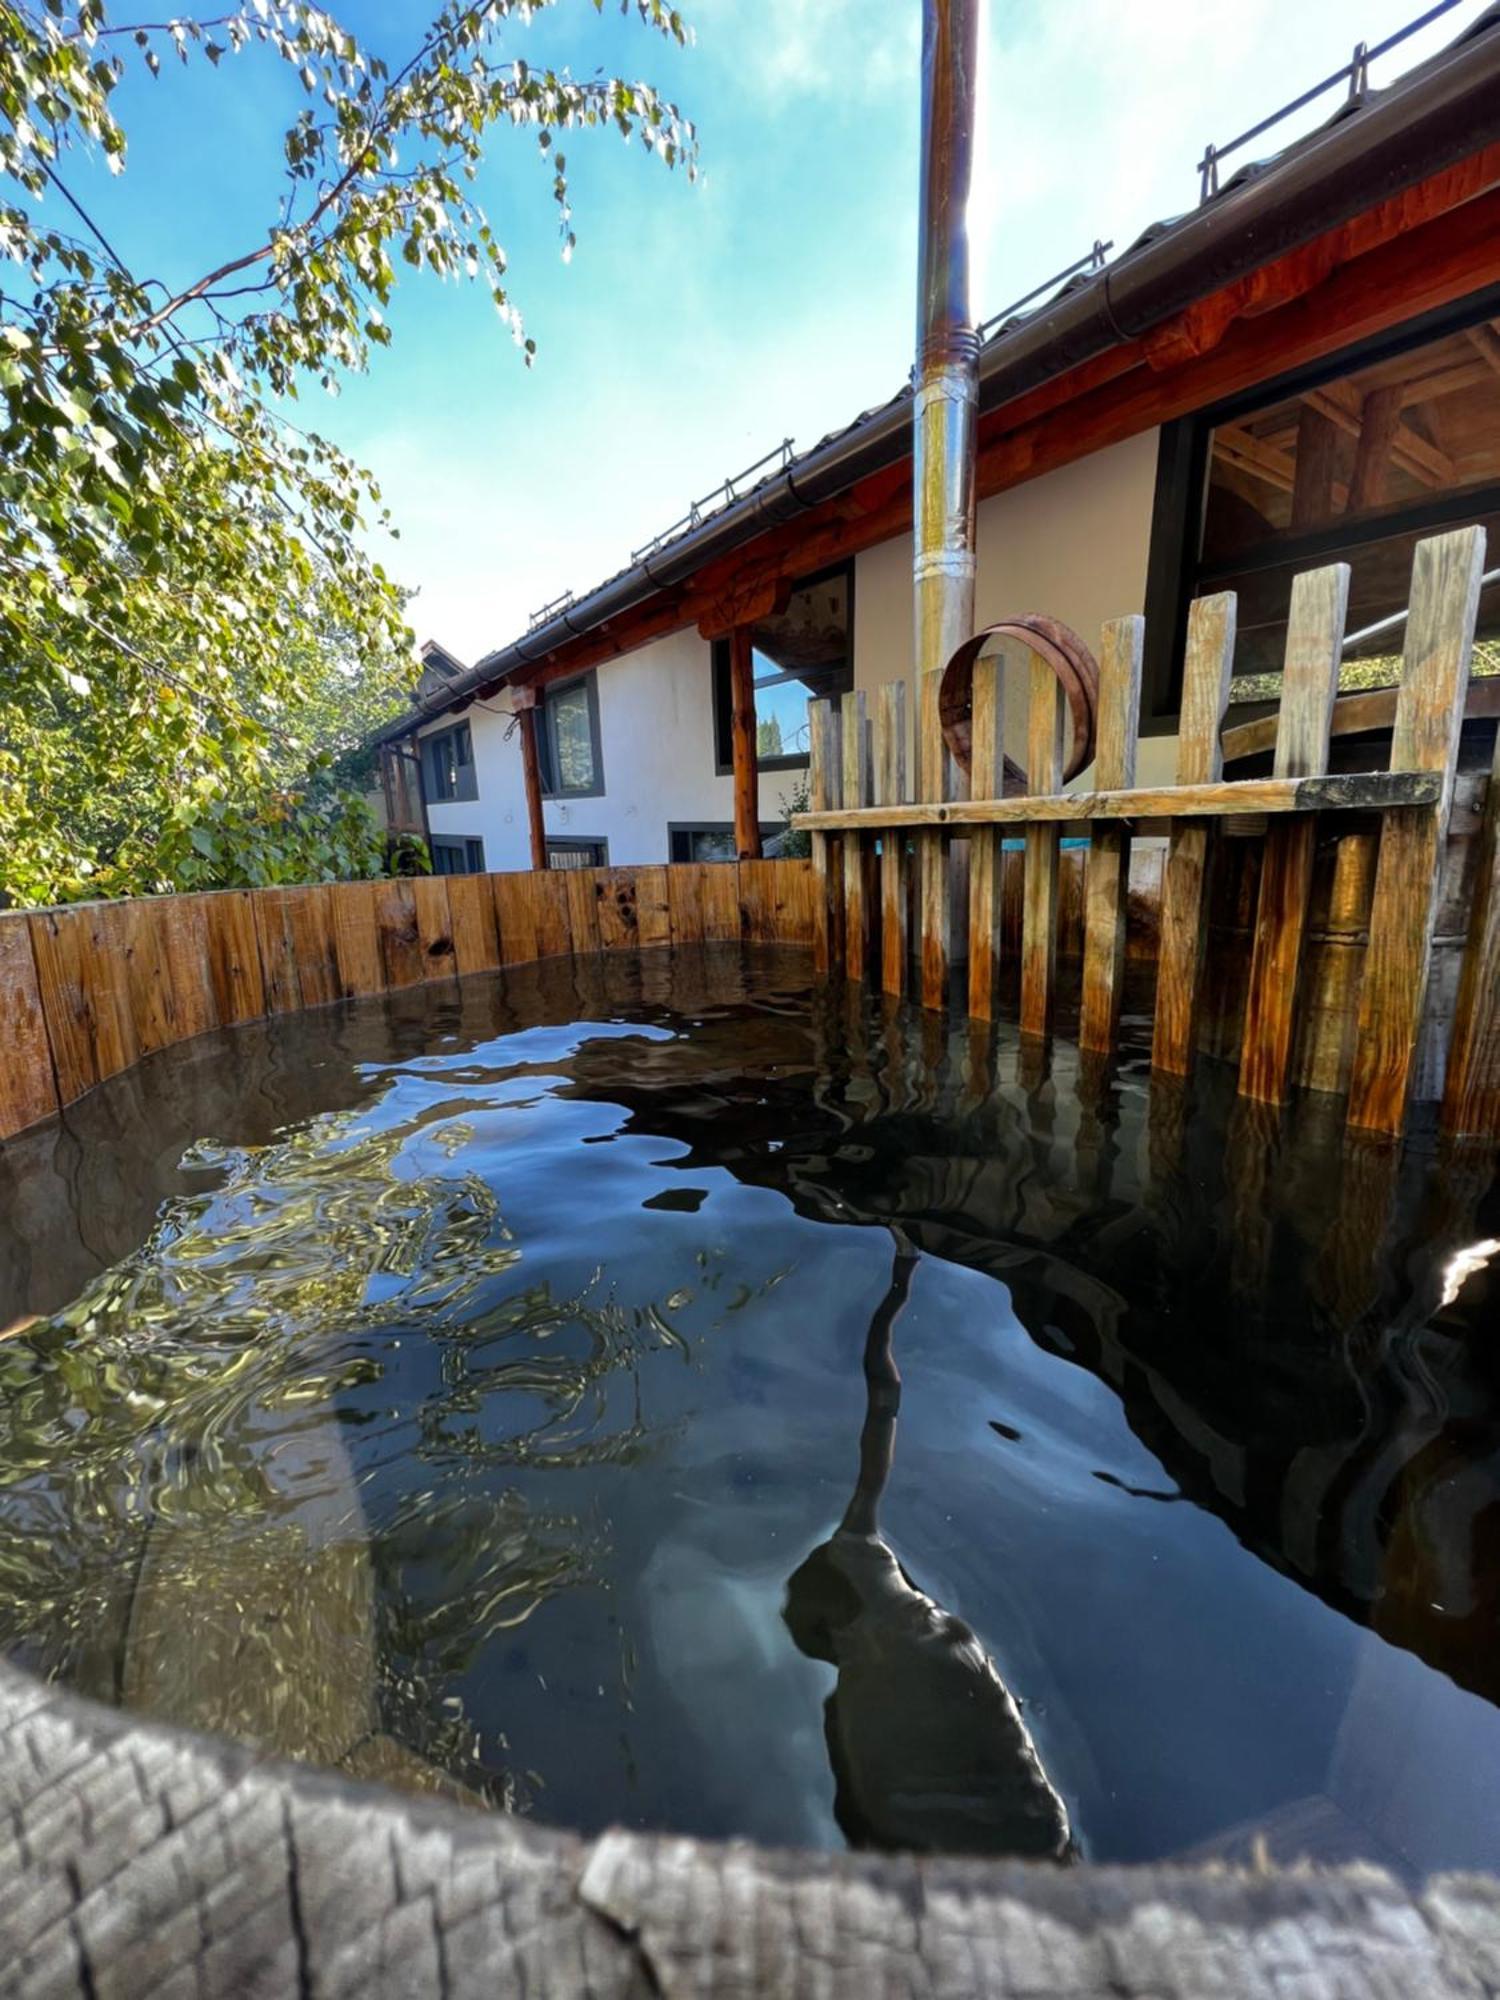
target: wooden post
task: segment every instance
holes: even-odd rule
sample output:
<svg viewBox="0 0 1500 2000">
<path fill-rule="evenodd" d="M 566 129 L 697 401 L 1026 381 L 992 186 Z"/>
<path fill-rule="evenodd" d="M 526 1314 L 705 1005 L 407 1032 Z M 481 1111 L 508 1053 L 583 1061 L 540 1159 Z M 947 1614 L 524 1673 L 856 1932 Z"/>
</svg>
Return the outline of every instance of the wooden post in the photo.
<svg viewBox="0 0 1500 2000">
<path fill-rule="evenodd" d="M 1303 815 L 1267 827 L 1247 993 L 1239 1084 L 1240 1093 L 1261 1102 L 1278 1105 L 1287 1097 L 1296 999 L 1318 827 L 1316 816 Z M 1295 577 L 1292 588 L 1274 769 L 1276 777 L 1313 776 L 1326 771 L 1348 596 L 1349 566 L 1339 564 Z"/>
<path fill-rule="evenodd" d="M 513 701 L 519 727 L 529 828 L 532 868 L 543 871 L 547 866 L 546 832 L 543 812 L 540 767 L 537 745 L 537 694 L 533 688 L 516 688 L 513 692 Z"/>
<path fill-rule="evenodd" d="M 916 836 L 921 974 L 920 995 L 923 1008 L 939 1010 L 947 1005 L 950 956 L 947 863 L 943 834 L 925 829 Z M 917 753 L 919 798 L 926 803 L 942 803 L 946 797 L 946 748 L 940 724 L 939 699 L 943 669 L 934 668 L 921 675 Z"/>
<path fill-rule="evenodd" d="M 851 830 L 843 836 L 843 867 L 845 947 L 845 971 L 850 980 L 863 981 L 868 968 L 870 930 L 865 889 L 864 836 Z M 865 693 L 851 690 L 841 698 L 843 804 L 846 810 L 862 809 L 870 804 L 870 755 Z"/>
<path fill-rule="evenodd" d="M 1494 1138 L 1500 1131 L 1500 740 L 1498 736 L 1484 803 L 1484 819 L 1477 850 L 1473 901 L 1451 1037 L 1440 1126 L 1445 1136 Z"/>
<path fill-rule="evenodd" d="M 1128 827 L 1095 821 L 1091 827 L 1085 891 L 1085 927 L 1079 1043 L 1083 1050 L 1106 1056 L 1114 1052 L 1124 971 L 1130 844 Z M 1109 622 L 1103 629 L 1100 662 L 1100 689 L 1094 789 L 1127 789 L 1134 786 L 1145 622 L 1135 615 Z"/>
<path fill-rule="evenodd" d="M 898 997 L 905 991 L 907 967 L 907 923 L 905 849 L 905 832 L 887 827 L 881 835 L 880 879 L 881 883 L 881 974 L 883 991 Z M 878 692 L 875 725 L 875 765 L 881 805 L 904 805 L 906 790 L 906 684 L 903 679 L 883 685 Z"/>
<path fill-rule="evenodd" d="M 1173 823 L 1163 881 L 1152 1062 L 1154 1069 L 1185 1076 L 1191 1064 L 1194 1015 L 1201 963 L 1210 835 L 1209 821 L 1186 819 Z M 1236 632 L 1236 598 L 1232 592 L 1197 600 L 1190 609 L 1179 732 L 1177 783 L 1198 784 L 1217 782 L 1222 772 L 1220 729 L 1228 695 Z"/>
<path fill-rule="evenodd" d="M 737 627 L 730 636 L 730 679 L 732 714 L 731 725 L 736 849 L 739 860 L 762 858 L 759 816 L 759 778 L 753 672 L 753 645 L 749 626 Z"/>
<path fill-rule="evenodd" d="M 817 973 L 826 976 L 841 955 L 841 884 L 834 864 L 835 854 L 827 834 L 815 832 L 810 836 L 815 883 L 814 963 Z M 809 703 L 810 743 L 809 792 L 811 810 L 831 810 L 841 801 L 841 788 L 839 717 L 830 699 Z"/>
<path fill-rule="evenodd" d="M 1021 1036 L 1044 1039 L 1048 1031 L 1055 976 L 1060 826 L 1054 821 L 1027 825 L 1025 835 L 1020 1016 Z M 1030 664 L 1028 717 L 1027 788 L 1032 794 L 1053 794 L 1061 789 L 1066 704 L 1061 683 L 1047 663 L 1033 654 Z"/>
<path fill-rule="evenodd" d="M 995 1016 L 1001 937 L 1001 895 L 1003 836 L 999 827 L 975 827 L 970 836 L 968 1005 L 970 1017 L 988 1022 Z M 971 798 L 1002 797 L 1004 768 L 1003 705 L 1004 660 L 991 656 L 976 661 L 971 675 Z"/>
<path fill-rule="evenodd" d="M 1438 892 L 1439 863 L 1446 838 L 1485 548 L 1485 530 L 1474 526 L 1419 543 L 1416 547 L 1400 689 L 1391 750 L 1391 770 L 1441 773 L 1442 794 L 1434 807 L 1387 813 L 1383 823 L 1357 1025 L 1348 1115 L 1352 1127 L 1387 1135 L 1401 1132 L 1423 1013 Z"/>
</svg>

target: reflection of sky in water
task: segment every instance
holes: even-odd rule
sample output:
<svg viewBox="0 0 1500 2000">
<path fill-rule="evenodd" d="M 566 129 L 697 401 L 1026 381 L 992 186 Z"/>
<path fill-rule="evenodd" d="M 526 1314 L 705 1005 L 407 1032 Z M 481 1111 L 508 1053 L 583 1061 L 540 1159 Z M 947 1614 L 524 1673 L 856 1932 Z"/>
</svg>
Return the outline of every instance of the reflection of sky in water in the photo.
<svg viewBox="0 0 1500 2000">
<path fill-rule="evenodd" d="M 271 1680 L 331 1656 L 371 1682 L 332 1713 L 288 1711 L 330 1759 L 338 1733 L 374 1728 L 427 1766 L 559 1823 L 612 1822 L 837 1843 L 823 1709 L 833 1669 L 799 1650 L 782 1616 L 787 1581 L 850 1504 L 866 1407 L 864 1337 L 890 1280 L 890 1230 L 898 1219 L 920 1253 L 893 1347 L 903 1381 L 880 1530 L 917 1590 L 972 1628 L 1022 1715 L 1090 1853 L 1146 1859 L 1215 1842 L 1227 1827 L 1287 1825 L 1319 1852 L 1338 1841 L 1398 1866 L 1500 1861 L 1500 1809 L 1484 1779 L 1500 1751 L 1484 1653 L 1442 1653 L 1457 1642 L 1429 1607 L 1422 1541 L 1424 1441 L 1451 1406 L 1471 1425 L 1457 1479 L 1481 1508 L 1497 1431 L 1490 1391 L 1454 1334 L 1412 1317 L 1384 1356 L 1356 1316 L 1332 1321 L 1280 1239 L 1272 1292 L 1251 1314 L 1224 1275 L 1233 1250 L 1203 1173 L 1173 1184 L 1169 1200 L 1141 1178 L 1148 1152 L 1140 1089 L 1127 1079 L 1111 1113 L 1114 1188 L 1094 1193 L 1077 1106 L 1012 1083 L 976 1111 L 972 1079 L 920 1075 L 919 1023 L 901 1043 L 831 1067 L 786 984 L 696 991 L 679 968 L 655 1002 L 542 987 L 522 1003 L 558 1018 L 523 1030 L 506 1014 L 508 982 L 469 982 L 459 1011 L 381 1029 L 377 1010 L 351 1014 L 342 1061 L 309 1068 L 306 1021 L 238 1040 L 241 1099 L 221 1099 L 211 1120 L 206 1067 L 179 1109 L 188 1131 L 211 1132 L 176 1179 L 146 1244 L 104 1267 L 54 1323 L 0 1346 L 2 1636 L 32 1663 L 150 1705 L 153 1688 L 219 1703 L 209 1720 L 258 1732 L 273 1726 L 218 1662 L 217 1610 L 257 1564 L 266 1605 L 298 1596 L 329 1613 L 279 1633 L 272 1611 L 256 1641 Z M 1302 1232 L 1330 1270 L 1324 1226 L 1338 1228 L 1336 1176 L 1277 1225 Z M 325 1093 L 269 1129 L 256 1129 L 251 1099 L 302 1084 Z M 1274 1335 L 1274 1362 L 1227 1385 L 1214 1374 Z M 1360 1500 L 1367 1464 L 1410 1466 Z M 131 1604 L 132 1564 L 150 1579 L 150 1602 Z M 1435 1243 L 1432 1311 L 1450 1255 Z"/>
</svg>

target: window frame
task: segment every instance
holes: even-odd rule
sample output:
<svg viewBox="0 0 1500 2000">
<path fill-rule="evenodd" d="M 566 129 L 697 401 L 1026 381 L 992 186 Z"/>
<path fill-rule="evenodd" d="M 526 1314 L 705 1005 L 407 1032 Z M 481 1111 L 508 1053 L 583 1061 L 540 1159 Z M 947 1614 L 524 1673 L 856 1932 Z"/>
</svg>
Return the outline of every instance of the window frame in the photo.
<svg viewBox="0 0 1500 2000">
<path fill-rule="evenodd" d="M 680 862 L 672 850 L 678 836 L 690 837 L 697 834 L 725 834 L 733 842 L 735 829 L 733 821 L 711 821 L 703 820 L 685 821 L 669 820 L 667 827 L 667 858 L 669 865 L 714 865 L 710 862 L 698 863 L 690 855 Z M 759 830 L 763 841 L 776 835 L 783 828 L 780 821 L 761 821 Z M 724 859 L 733 859 L 732 855 Z"/>
<path fill-rule="evenodd" d="M 596 668 L 542 686 L 537 704 L 538 718 L 538 759 L 542 798 L 564 800 L 599 797 L 606 795 L 597 675 Z M 556 784 L 556 774 L 560 770 L 552 705 L 557 697 L 580 686 L 585 689 L 591 741 L 594 783 L 585 787 L 564 787 Z"/>
<path fill-rule="evenodd" d="M 732 775 L 732 697 L 730 687 L 730 640 L 727 636 L 713 640 L 711 650 L 711 686 L 714 768 L 715 776 Z M 847 624 L 850 689 L 855 685 L 856 558 L 848 557 L 793 581 L 791 594 L 843 574 L 847 579 Z M 773 772 L 809 769 L 810 752 L 756 760 L 758 771 Z"/>
<path fill-rule="evenodd" d="M 419 765 L 424 802 L 429 806 L 477 802 L 478 796 L 477 770 L 471 725 L 467 718 L 462 718 L 442 729 L 432 731 L 419 738 L 421 748 Z M 461 739 L 467 742 L 468 754 L 466 760 L 454 755 L 455 787 L 453 792 L 438 792 L 432 781 L 433 759 L 440 745 Z"/>
<path fill-rule="evenodd" d="M 486 873 L 483 837 L 435 831 L 428 835 L 428 845 L 433 864 L 433 876 L 459 874 L 470 875 Z M 437 851 L 439 847 L 461 848 L 466 865 L 460 870 L 440 870 L 437 866 Z M 477 850 L 477 866 L 473 864 Z"/>
<path fill-rule="evenodd" d="M 578 864 L 583 867 L 606 867 L 610 866 L 608 838 L 571 834 L 546 835 L 545 846 L 548 871 L 552 866 L 553 853 L 590 849 L 594 850 L 600 858 Z"/>
<path fill-rule="evenodd" d="M 1179 720 L 1188 607 L 1196 594 L 1213 590 L 1217 580 L 1264 568 L 1317 565 L 1323 558 L 1405 533 L 1462 525 L 1481 514 L 1500 512 L 1500 481 L 1377 511 L 1356 522 L 1336 522 L 1295 536 L 1281 536 L 1224 564 L 1200 564 L 1195 554 L 1207 499 L 1209 450 L 1214 429 L 1289 397 L 1500 315 L 1500 285 L 1489 287 L 1168 422 L 1161 429 L 1147 568 L 1141 721 L 1144 734 L 1171 734 Z"/>
</svg>

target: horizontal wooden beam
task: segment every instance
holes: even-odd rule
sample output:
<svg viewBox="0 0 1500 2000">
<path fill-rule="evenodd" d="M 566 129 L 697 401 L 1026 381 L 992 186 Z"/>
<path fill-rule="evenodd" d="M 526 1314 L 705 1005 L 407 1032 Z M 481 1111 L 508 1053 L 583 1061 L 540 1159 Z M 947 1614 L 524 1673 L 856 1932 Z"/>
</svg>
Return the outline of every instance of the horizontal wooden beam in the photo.
<svg viewBox="0 0 1500 2000">
<path fill-rule="evenodd" d="M 1334 706 L 1331 732 L 1334 737 L 1393 727 L 1399 690 L 1394 686 L 1354 692 L 1339 697 Z M 1276 746 L 1280 710 L 1224 730 L 1221 741 L 1224 760 L 1230 762 L 1253 755 L 1270 753 Z M 1470 682 L 1465 705 L 1465 720 L 1500 716 L 1500 677 L 1488 677 Z"/>
<path fill-rule="evenodd" d="M 957 832 L 971 826 L 1100 820 L 1167 820 L 1252 814 L 1278 814 L 1427 807 L 1439 802 L 1442 786 L 1437 775 L 1426 772 L 1385 772 L 1293 778 L 1272 778 L 1113 791 L 1068 793 L 848 811 L 834 810 L 795 815 L 794 826 L 821 833 L 851 830 L 878 834 L 883 829 L 946 827 Z"/>
</svg>

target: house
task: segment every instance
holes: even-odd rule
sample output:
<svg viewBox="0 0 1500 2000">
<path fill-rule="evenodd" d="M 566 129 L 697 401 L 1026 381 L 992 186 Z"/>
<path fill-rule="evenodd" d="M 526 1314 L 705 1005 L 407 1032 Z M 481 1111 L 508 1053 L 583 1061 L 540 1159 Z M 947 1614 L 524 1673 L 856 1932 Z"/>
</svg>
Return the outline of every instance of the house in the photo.
<svg viewBox="0 0 1500 2000">
<path fill-rule="evenodd" d="M 1205 153 L 1201 203 L 1106 262 L 1100 246 L 1033 310 L 1009 312 L 980 330 L 978 622 L 1035 610 L 1063 619 L 1092 645 L 1105 618 L 1144 611 L 1147 621 L 1140 783 L 1171 778 L 1186 608 L 1196 594 L 1232 589 L 1240 604 L 1231 723 L 1263 714 L 1275 695 L 1293 574 L 1323 561 L 1351 565 L 1349 630 L 1356 633 L 1403 607 L 1414 541 L 1447 524 L 1500 520 L 1500 5 L 1480 16 L 1446 51 L 1376 91 L 1367 69 L 1404 37 L 1362 53 L 1329 86 L 1347 95 L 1319 130 L 1220 181 L 1220 165 L 1266 127 Z M 774 851 L 806 775 L 809 701 L 911 673 L 911 397 L 909 388 L 799 455 L 784 446 L 638 551 L 618 576 L 540 610 L 525 633 L 468 668 L 429 645 L 413 710 L 382 738 L 391 824 L 427 829 L 442 871 L 657 862 Z M 1366 685 L 1395 678 L 1388 631 L 1351 646 Z M 1479 632 L 1500 631 L 1500 586 L 1484 596 Z M 754 727 L 733 728 L 736 689 Z"/>
</svg>

